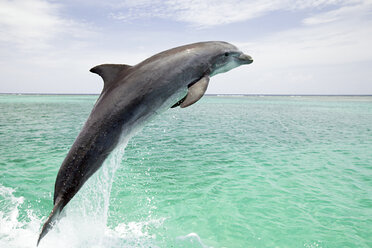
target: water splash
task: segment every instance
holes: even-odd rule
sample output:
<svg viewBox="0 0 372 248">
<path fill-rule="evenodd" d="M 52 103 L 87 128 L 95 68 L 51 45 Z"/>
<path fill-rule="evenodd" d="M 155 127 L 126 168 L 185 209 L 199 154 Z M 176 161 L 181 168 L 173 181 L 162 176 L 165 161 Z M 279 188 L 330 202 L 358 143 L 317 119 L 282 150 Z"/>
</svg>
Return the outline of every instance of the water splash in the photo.
<svg viewBox="0 0 372 248">
<path fill-rule="evenodd" d="M 77 248 L 90 247 L 95 248 L 120 247 L 158 247 L 154 244 L 156 236 L 147 233 L 149 226 L 157 228 L 163 224 L 163 218 L 137 222 L 119 223 L 116 227 L 112 228 L 107 226 L 110 195 L 116 171 L 120 165 L 128 139 L 123 140 L 122 144 L 111 154 L 99 171 L 87 182 L 70 203 L 66 207 L 62 213 L 62 217 L 56 225 L 41 242 L 39 248 L 53 247 L 58 248 L 72 247 Z M 0 247 L 19 248 L 23 248 L 36 247 L 36 241 L 39 234 L 41 225 L 44 221 L 46 217 L 40 219 L 34 214 L 32 210 L 27 210 L 27 218 L 20 220 L 19 210 L 25 201 L 23 196 L 17 197 L 12 194 L 16 191 L 11 188 L 5 187 L 0 184 Z"/>
<path fill-rule="evenodd" d="M 100 169 L 94 174 L 66 207 L 66 212 L 65 210 L 66 217 L 72 216 L 84 219 L 94 219 L 97 223 L 97 221 L 106 227 L 108 216 L 110 196 L 115 173 L 120 165 L 124 152 L 124 150 L 127 144 L 127 140 L 115 150 L 111 154 Z"/>
<path fill-rule="evenodd" d="M 16 248 L 23 248 L 34 247 L 35 241 L 36 233 L 38 233 L 41 222 L 34 214 L 32 210 L 27 210 L 27 217 L 20 221 L 19 208 L 23 203 L 25 199 L 21 196 L 19 197 L 14 196 L 15 189 L 10 188 L 6 187 L 0 184 L 0 247 Z"/>
<path fill-rule="evenodd" d="M 56 224 L 55 231 L 49 236 L 58 235 L 58 245 L 61 244 L 60 238 L 65 242 L 64 246 L 75 247 L 108 247 L 107 243 L 110 237 L 115 237 L 107 226 L 110 196 L 115 173 L 120 165 L 129 137 L 122 141 L 120 145 L 113 151 L 100 169 L 94 174 L 66 207 L 61 215 L 66 215 Z M 50 238 L 54 244 L 45 241 L 45 247 L 57 246 L 53 241 L 55 238 Z"/>
</svg>

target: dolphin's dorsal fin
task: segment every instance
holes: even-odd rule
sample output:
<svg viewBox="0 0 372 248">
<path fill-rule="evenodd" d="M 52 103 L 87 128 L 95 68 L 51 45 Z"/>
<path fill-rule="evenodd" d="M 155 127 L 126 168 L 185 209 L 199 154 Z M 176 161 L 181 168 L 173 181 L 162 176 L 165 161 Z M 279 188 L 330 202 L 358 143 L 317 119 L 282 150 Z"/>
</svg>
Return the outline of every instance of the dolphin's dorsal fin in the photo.
<svg viewBox="0 0 372 248">
<path fill-rule="evenodd" d="M 101 64 L 90 69 L 90 72 L 95 73 L 101 76 L 104 82 L 104 89 L 110 87 L 111 83 L 115 81 L 119 74 L 120 73 L 131 68 L 132 66 L 124 64 Z"/>
</svg>

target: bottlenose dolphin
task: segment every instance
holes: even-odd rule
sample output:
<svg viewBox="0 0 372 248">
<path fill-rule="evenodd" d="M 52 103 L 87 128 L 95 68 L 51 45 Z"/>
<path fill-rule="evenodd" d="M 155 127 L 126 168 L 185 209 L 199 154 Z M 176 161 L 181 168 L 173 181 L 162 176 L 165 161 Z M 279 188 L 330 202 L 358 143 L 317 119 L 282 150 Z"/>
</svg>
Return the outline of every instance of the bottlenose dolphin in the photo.
<svg viewBox="0 0 372 248">
<path fill-rule="evenodd" d="M 227 71 L 244 64 L 249 64 L 253 62 L 251 57 L 243 53 L 234 46 L 226 42 L 216 41 L 210 41 L 191 44 L 170 49 L 155 55 L 134 66 L 122 64 L 104 64 L 93 67 L 90 71 L 101 76 L 104 81 L 104 87 L 89 117 L 61 165 L 56 179 L 53 202 L 54 207 L 44 225 L 37 241 L 37 245 L 53 226 L 62 210 L 86 182 L 101 166 L 107 157 L 122 140 L 133 134 L 135 130 L 153 116 L 169 108 L 178 106 L 184 108 L 193 104 L 203 96 L 206 90 L 211 76 Z"/>
</svg>

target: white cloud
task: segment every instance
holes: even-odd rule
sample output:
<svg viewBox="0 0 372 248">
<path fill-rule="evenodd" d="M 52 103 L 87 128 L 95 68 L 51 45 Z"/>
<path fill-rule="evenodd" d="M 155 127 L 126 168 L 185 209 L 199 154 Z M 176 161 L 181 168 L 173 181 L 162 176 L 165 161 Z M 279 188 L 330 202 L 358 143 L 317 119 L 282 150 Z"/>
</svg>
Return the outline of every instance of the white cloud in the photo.
<svg viewBox="0 0 372 248">
<path fill-rule="evenodd" d="M 310 1 L 288 0 L 260 0 L 252 1 L 230 0 L 221 1 L 209 0 L 193 0 L 189 1 L 179 0 L 168 0 L 164 1 L 158 0 L 127 0 L 115 5 L 122 11 L 110 14 L 113 18 L 126 21 L 141 18 L 151 18 L 155 17 L 174 20 L 188 23 L 194 26 L 203 27 L 210 27 L 218 25 L 227 24 L 244 21 L 262 16 L 274 11 L 278 11 L 282 10 L 289 11 L 295 11 L 301 9 L 320 9 L 331 6 L 346 6 L 352 4 L 360 4 L 362 1 L 348 0 L 326 0 Z"/>
<path fill-rule="evenodd" d="M 30 51 L 48 48 L 52 45 L 54 39 L 59 37 L 57 36 L 68 35 L 72 37 L 77 37 L 88 34 L 90 32 L 85 24 L 75 22 L 69 19 L 62 18 L 59 13 L 62 6 L 56 3 L 48 2 L 44 0 L 35 0 L 31 1 L 27 0 L 6 0 L 0 2 L 0 30 L 1 28 L 0 44 L 5 43 L 8 45 L 14 45 L 19 49 Z"/>
<path fill-rule="evenodd" d="M 356 4 L 352 5 L 343 6 L 337 9 L 318 14 L 312 16 L 304 19 L 303 23 L 307 25 L 313 25 L 329 23 L 339 21 L 346 21 L 350 22 L 356 19 L 361 19 L 370 16 L 372 13 L 372 1 L 368 0 L 367 1 L 363 1 Z"/>
<path fill-rule="evenodd" d="M 246 92 L 262 94 L 371 94 L 372 90 L 371 72 L 372 58 L 372 51 L 370 47 L 372 40 L 372 20 L 367 18 L 371 11 L 371 4 L 369 0 L 358 5 L 341 7 L 335 10 L 330 10 L 321 14 L 316 14 L 308 19 L 307 25 L 283 31 L 277 31 L 261 37 L 251 37 L 250 42 L 234 43 L 244 51 L 253 56 L 254 62 L 250 67 L 237 70 L 215 79 L 219 84 L 218 88 L 212 84 L 210 88 L 210 93 L 220 93 L 227 92 L 231 93 Z M 221 82 L 232 82 L 227 86 Z M 333 21 L 324 21 L 330 19 L 331 16 Z"/>
<path fill-rule="evenodd" d="M 3 79 L 0 85 L 0 92 L 29 92 L 98 93 L 102 85 L 101 78 L 88 72 L 92 66 L 102 63 L 123 63 L 134 64 L 159 51 L 173 46 L 208 38 L 214 31 L 223 39 L 231 42 L 253 56 L 255 63 L 246 67 L 242 67 L 214 78 L 207 92 L 214 93 L 333 93 L 372 93 L 372 82 L 367 82 L 372 76 L 369 67 L 372 62 L 372 51 L 370 47 L 372 35 L 371 1 L 322 1 L 300 1 L 276 0 L 238 1 L 234 0 L 218 1 L 205 0 L 193 1 L 167 0 L 163 2 L 159 0 L 128 0 L 116 5 L 112 2 L 96 2 L 92 5 L 91 1 L 84 2 L 84 6 L 97 8 L 97 4 L 109 4 L 109 11 L 116 10 L 123 14 L 116 14 L 115 18 L 128 20 L 157 17 L 173 21 L 180 21 L 194 26 L 211 28 L 206 32 L 190 29 L 185 33 L 168 30 L 159 32 L 158 26 L 153 25 L 154 31 L 144 31 L 133 22 L 133 28 L 123 28 L 117 23 L 101 24 L 97 19 L 96 26 L 79 21 L 80 15 L 72 19 L 60 15 L 77 6 L 75 2 L 68 6 L 42 0 L 0 1 L 0 53 L 2 57 L 0 61 L 0 72 Z M 270 21 L 270 12 L 279 10 L 300 12 L 304 20 L 288 30 L 276 29 L 274 23 L 267 31 L 268 35 L 242 35 L 239 42 L 229 40 L 229 36 L 220 34 L 218 25 L 232 23 L 267 15 Z M 354 77 L 360 83 L 348 84 Z M 204 37 L 198 37 L 201 33 L 207 33 Z M 245 31 L 240 28 L 231 32 Z M 108 10 L 103 5 L 102 11 Z M 340 87 L 335 87 L 336 81 Z"/>
<path fill-rule="evenodd" d="M 2 57 L 0 61 L 0 72 L 2 76 L 2 81 L 0 85 L 0 92 L 63 92 L 74 91 L 65 86 L 73 82 L 73 77 L 77 75 L 76 70 L 89 69 L 90 64 L 84 58 L 84 52 L 89 44 L 88 38 L 96 35 L 87 24 L 78 22 L 61 16 L 62 5 L 56 3 L 43 0 L 16 0 L 10 1 L 0 1 L 0 53 Z M 98 87 L 87 87 L 89 92 Z M 84 92 L 83 86 L 79 91 Z"/>
<path fill-rule="evenodd" d="M 305 66 L 337 64 L 343 64 L 363 61 L 372 60 L 372 50 L 369 48 L 372 41 L 372 20 L 358 26 L 333 24 L 324 26 L 320 26 L 302 29 L 294 29 L 273 34 L 258 39 L 246 44 L 238 44 L 239 47 L 252 51 L 256 63 L 262 63 L 263 66 L 288 67 L 295 66 Z"/>
<path fill-rule="evenodd" d="M 369 48 L 372 41 L 372 19 L 364 18 L 372 13 L 372 4 L 370 0 L 360 4 L 360 5 L 344 7 L 305 19 L 308 25 L 279 32 L 272 33 L 264 37 L 261 37 L 246 44 L 239 44 L 245 48 L 252 50 L 258 59 L 255 63 L 260 63 L 264 66 L 286 67 L 345 64 L 349 63 L 367 61 L 372 61 L 372 50 Z"/>
</svg>

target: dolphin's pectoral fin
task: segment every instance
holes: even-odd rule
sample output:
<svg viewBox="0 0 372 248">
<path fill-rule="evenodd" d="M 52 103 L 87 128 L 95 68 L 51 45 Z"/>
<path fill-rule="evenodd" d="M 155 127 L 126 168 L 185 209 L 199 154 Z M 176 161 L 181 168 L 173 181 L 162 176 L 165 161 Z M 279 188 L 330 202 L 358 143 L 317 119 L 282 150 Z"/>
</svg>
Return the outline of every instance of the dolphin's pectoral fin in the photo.
<svg viewBox="0 0 372 248">
<path fill-rule="evenodd" d="M 180 107 L 183 108 L 187 107 L 198 101 L 204 94 L 207 89 L 209 81 L 209 76 L 204 76 L 198 81 L 190 86 L 189 85 L 188 92 L 185 98 L 181 100 Z"/>
<path fill-rule="evenodd" d="M 200 99 L 204 94 L 207 88 L 209 81 L 209 76 L 204 76 L 199 80 L 189 86 L 187 95 L 172 106 L 171 108 L 174 108 L 179 106 L 182 108 L 188 107 Z"/>
<path fill-rule="evenodd" d="M 123 73 L 125 70 L 129 70 L 133 66 L 122 64 L 104 64 L 93 67 L 90 71 L 90 72 L 95 73 L 101 76 L 104 81 L 104 90 L 108 88 L 112 82 L 114 82 L 117 77 L 118 77 L 119 73 Z"/>
</svg>

